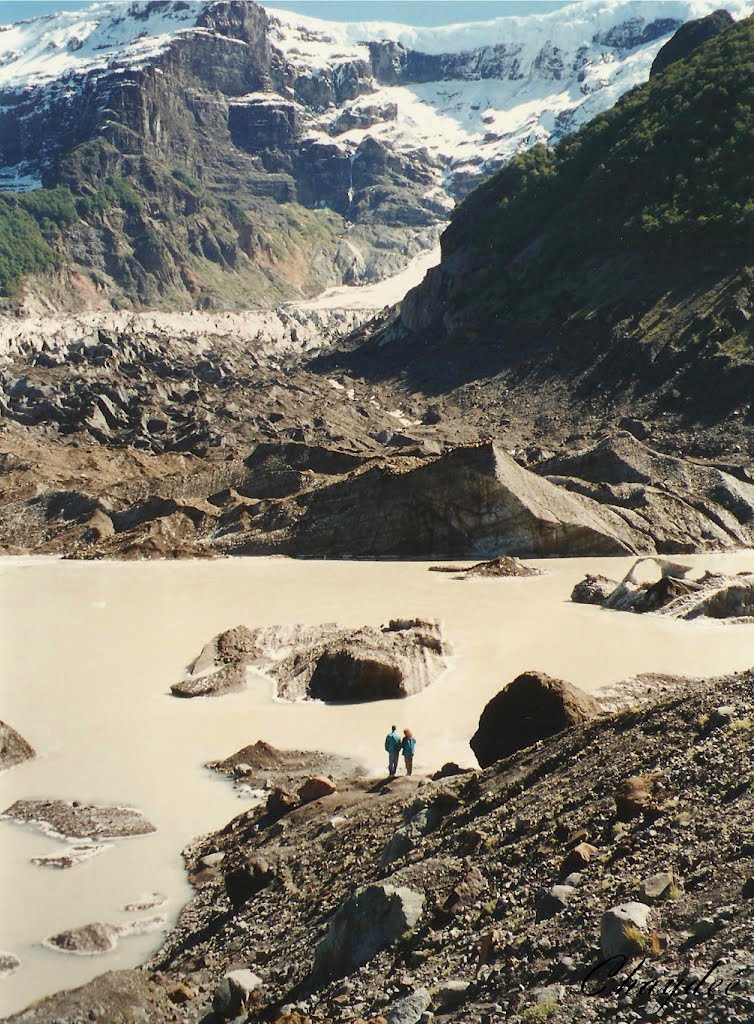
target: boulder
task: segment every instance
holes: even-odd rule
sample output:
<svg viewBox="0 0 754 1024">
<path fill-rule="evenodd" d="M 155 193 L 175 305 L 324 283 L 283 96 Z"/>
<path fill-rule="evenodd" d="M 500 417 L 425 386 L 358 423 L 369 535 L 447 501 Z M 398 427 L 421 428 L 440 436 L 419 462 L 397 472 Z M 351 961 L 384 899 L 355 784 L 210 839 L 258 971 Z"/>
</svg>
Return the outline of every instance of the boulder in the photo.
<svg viewBox="0 0 754 1024">
<path fill-rule="evenodd" d="M 536 910 L 538 920 L 546 920 L 553 917 L 564 909 L 575 892 L 575 887 L 568 884 L 557 884 L 552 886 L 549 890 L 541 895 L 537 903 Z"/>
<path fill-rule="evenodd" d="M 605 959 L 618 956 L 633 957 L 650 955 L 656 948 L 656 916 L 651 907 L 641 902 L 631 902 L 612 907 L 603 914 L 601 921 L 600 937 L 601 951 Z"/>
<path fill-rule="evenodd" d="M 657 808 L 657 797 L 662 791 L 662 784 L 664 780 L 664 772 L 653 772 L 629 777 L 620 784 L 615 796 L 617 816 L 620 821 L 628 821 L 636 817 L 655 812 Z"/>
<path fill-rule="evenodd" d="M 180 1005 L 190 1001 L 196 998 L 197 992 L 192 986 L 180 981 L 176 981 L 167 991 L 167 996 L 170 1001 L 176 1005 Z"/>
<path fill-rule="evenodd" d="M 234 910 L 239 908 L 271 882 L 275 876 L 273 867 L 267 859 L 261 856 L 251 856 L 239 867 L 227 872 L 224 876 L 225 891 Z"/>
<path fill-rule="evenodd" d="M 316 947 L 314 969 L 316 975 L 324 978 L 348 974 L 369 961 L 379 952 L 391 945 L 416 925 L 423 911 L 424 894 L 406 887 L 397 887 L 388 883 L 366 885 L 359 889 L 341 905 L 332 918 L 325 934 Z"/>
<path fill-rule="evenodd" d="M 674 889 L 680 889 L 679 881 L 672 871 L 664 871 L 652 875 L 645 879 L 642 885 L 641 892 L 642 898 L 644 902 L 651 903 L 669 897 Z"/>
<path fill-rule="evenodd" d="M 245 1010 L 254 992 L 262 986 L 262 979 L 250 970 L 246 969 L 229 971 L 220 981 L 213 994 L 212 1005 L 214 1012 L 226 1019 L 233 1019 Z"/>
<path fill-rule="evenodd" d="M 337 785 L 331 780 L 322 776 L 313 776 L 305 781 L 302 786 L 298 788 L 298 798 L 302 805 L 322 798 L 331 795 L 337 791 Z"/>
<path fill-rule="evenodd" d="M 225 851 L 216 851 L 203 856 L 200 862 L 204 867 L 211 868 L 217 867 L 225 858 Z"/>
<path fill-rule="evenodd" d="M 266 811 L 269 816 L 276 819 L 288 813 L 298 806 L 299 802 L 296 795 L 282 787 L 275 787 L 269 795 L 266 804 Z"/>
<path fill-rule="evenodd" d="M 440 1008 L 444 1011 L 458 1007 L 463 1004 L 466 1000 L 472 987 L 470 982 L 460 979 L 448 979 L 440 983 L 435 991 L 434 998 Z"/>
<path fill-rule="evenodd" d="M 455 762 L 446 762 L 442 767 L 432 774 L 431 778 L 435 781 L 460 775 L 473 774 L 474 769 L 470 768 L 463 768 Z"/>
<path fill-rule="evenodd" d="M 387 1024 L 418 1024 L 423 1014 L 431 1006 L 431 999 L 427 988 L 420 988 L 394 1003 L 387 1012 Z"/>
<path fill-rule="evenodd" d="M 471 864 L 466 869 L 459 882 L 455 884 L 442 908 L 449 914 L 459 914 L 479 900 L 481 896 L 488 888 L 487 880 L 477 866 Z"/>
<path fill-rule="evenodd" d="M 481 715 L 478 728 L 470 743 L 481 767 L 486 768 L 498 760 L 569 728 L 592 720 L 599 714 L 600 708 L 596 701 L 587 694 L 568 683 L 531 670 L 519 676 L 487 704 Z"/>
<path fill-rule="evenodd" d="M 599 853 L 597 848 L 586 842 L 580 842 L 570 850 L 562 862 L 560 871 L 563 878 L 575 872 L 579 872 L 585 868 Z"/>
<path fill-rule="evenodd" d="M 29 743 L 14 729 L 0 720 L 0 770 L 6 769 L 22 762 L 35 756 L 35 752 Z"/>
<path fill-rule="evenodd" d="M 618 585 L 616 581 L 602 575 L 587 574 L 584 579 L 575 585 L 571 593 L 571 602 L 596 605 L 603 606 Z"/>
</svg>

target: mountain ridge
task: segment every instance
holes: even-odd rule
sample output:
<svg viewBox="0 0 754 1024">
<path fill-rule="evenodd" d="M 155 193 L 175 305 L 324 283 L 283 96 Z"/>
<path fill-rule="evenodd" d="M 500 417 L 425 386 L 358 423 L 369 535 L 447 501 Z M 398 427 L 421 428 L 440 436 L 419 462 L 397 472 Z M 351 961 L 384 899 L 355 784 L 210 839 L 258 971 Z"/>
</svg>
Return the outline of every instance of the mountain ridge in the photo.
<svg viewBox="0 0 754 1024">
<path fill-rule="evenodd" d="M 456 199 L 521 148 L 559 137 L 613 103 L 621 93 L 647 77 L 656 52 L 680 21 L 711 9 L 709 0 L 683 0 L 639 6 L 634 0 L 616 0 L 562 22 L 545 15 L 434 31 L 377 25 L 384 38 L 358 40 L 365 26 L 343 26 L 223 0 L 192 5 L 180 0 L 122 5 L 100 3 L 75 14 L 51 15 L 0 32 L 0 185 L 18 195 L 3 198 L 2 220 L 13 222 L 0 246 L 30 252 L 1 282 L 11 311 L 25 294 L 28 311 L 92 305 L 237 308 L 314 294 L 331 285 L 374 281 L 399 271 L 416 253 L 434 246 Z M 51 198 L 68 206 L 63 229 L 23 191 L 47 193 L 56 187 L 69 190 Z M 750 9 L 748 0 L 736 0 L 729 6 L 738 17 Z"/>
</svg>

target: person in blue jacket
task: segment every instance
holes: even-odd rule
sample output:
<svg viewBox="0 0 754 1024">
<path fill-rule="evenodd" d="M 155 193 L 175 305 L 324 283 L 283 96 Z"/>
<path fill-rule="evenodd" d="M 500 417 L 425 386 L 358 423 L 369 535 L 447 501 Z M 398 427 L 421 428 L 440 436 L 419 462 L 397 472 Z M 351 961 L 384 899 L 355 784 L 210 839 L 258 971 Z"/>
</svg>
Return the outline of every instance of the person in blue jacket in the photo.
<svg viewBox="0 0 754 1024">
<path fill-rule="evenodd" d="M 400 736 L 398 734 L 396 725 L 392 725 L 390 733 L 386 736 L 385 743 L 385 749 L 388 753 L 389 763 L 389 776 L 394 777 L 397 771 L 398 761 L 402 745 Z"/>
<path fill-rule="evenodd" d="M 406 728 L 401 743 L 401 747 L 405 762 L 407 775 L 412 775 L 414 754 L 416 746 L 416 741 L 410 729 Z"/>
</svg>

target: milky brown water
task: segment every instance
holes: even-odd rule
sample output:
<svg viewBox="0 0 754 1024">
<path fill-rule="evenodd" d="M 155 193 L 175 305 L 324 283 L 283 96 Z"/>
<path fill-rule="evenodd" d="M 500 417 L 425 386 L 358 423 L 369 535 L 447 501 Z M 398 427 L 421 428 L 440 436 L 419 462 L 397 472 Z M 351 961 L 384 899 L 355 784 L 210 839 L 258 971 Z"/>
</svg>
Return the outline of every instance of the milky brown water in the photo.
<svg viewBox="0 0 754 1024">
<path fill-rule="evenodd" d="M 123 563 L 6 559 L 0 562 L 0 717 L 19 730 L 42 756 L 0 775 L 0 808 L 19 798 L 45 797 L 127 804 L 141 809 L 159 830 L 152 836 L 118 841 L 93 860 L 63 872 L 30 864 L 30 857 L 63 849 L 60 843 L 32 829 L 0 820 L 0 950 L 20 957 L 22 970 L 0 981 L 0 1013 L 10 1013 L 43 994 L 82 983 L 103 970 L 138 964 L 160 944 L 161 932 L 122 939 L 117 951 L 98 957 L 71 956 L 43 948 L 41 940 L 63 929 L 96 921 L 119 923 L 134 918 L 120 909 L 147 891 L 164 893 L 171 922 L 189 895 L 179 851 L 192 837 L 220 827 L 249 803 L 201 765 L 262 738 L 279 747 L 315 748 L 353 755 L 375 772 L 384 770 L 383 738 L 391 723 L 411 726 L 417 737 L 417 771 L 433 770 L 449 759 L 472 764 L 468 743 L 486 701 L 521 670 L 534 667 L 591 689 L 643 671 L 710 675 L 754 666 L 754 627 L 682 622 L 573 605 L 568 599 L 573 584 L 589 571 L 620 577 L 631 559 L 577 559 L 537 562 L 549 575 L 528 579 L 459 581 L 427 570 L 427 563 L 304 562 L 282 559 Z M 337 621 L 354 626 L 406 616 L 438 617 L 456 652 L 450 670 L 429 690 L 403 701 L 341 706 L 273 701 L 269 682 L 252 676 L 247 691 L 218 698 L 182 700 L 169 696 L 169 687 L 212 635 L 234 625 Z M 690 558 L 698 567 L 754 571 L 754 553 Z"/>
</svg>

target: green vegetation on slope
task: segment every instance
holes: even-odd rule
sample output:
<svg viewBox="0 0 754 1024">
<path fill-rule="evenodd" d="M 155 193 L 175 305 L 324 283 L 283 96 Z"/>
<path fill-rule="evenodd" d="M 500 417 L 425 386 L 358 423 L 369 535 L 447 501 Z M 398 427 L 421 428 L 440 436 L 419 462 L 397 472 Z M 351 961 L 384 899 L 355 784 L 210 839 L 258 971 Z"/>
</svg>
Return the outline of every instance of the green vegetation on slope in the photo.
<svg viewBox="0 0 754 1024">
<path fill-rule="evenodd" d="M 548 290 L 545 299 L 584 293 L 583 268 L 604 266 L 606 260 L 638 256 L 644 264 L 671 263 L 691 251 L 735 248 L 744 262 L 754 253 L 754 18 L 748 18 L 704 45 L 687 60 L 680 61 L 646 84 L 625 95 L 614 107 L 550 150 L 540 144 L 517 158 L 469 196 L 456 212 L 443 244 L 445 254 L 467 243 L 490 254 L 489 271 L 484 284 L 484 295 L 509 311 L 527 301 L 523 295 L 539 282 Z"/>
<path fill-rule="evenodd" d="M 49 243 L 54 243 L 65 229 L 79 219 L 71 192 L 66 188 L 61 187 L 19 195 L 0 194 L 0 295 L 14 295 L 24 275 L 51 269 L 57 262 L 55 252 Z"/>
<path fill-rule="evenodd" d="M 306 288 L 308 276 L 316 274 L 318 265 L 326 267 L 343 225 L 330 211 L 305 209 L 294 203 L 274 204 L 257 201 L 253 195 L 231 196 L 213 190 L 181 168 L 172 168 L 153 158 L 126 156 L 102 138 L 82 144 L 65 156 L 58 170 L 60 184 L 21 195 L 0 193 L 0 297 L 14 299 L 20 295 L 25 277 L 71 266 L 87 275 L 119 305 L 161 304 L 187 306 L 229 302 L 235 306 L 287 297 L 289 288 Z"/>
</svg>

